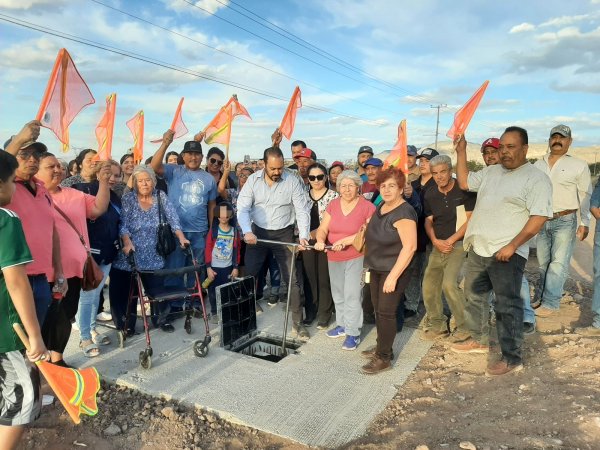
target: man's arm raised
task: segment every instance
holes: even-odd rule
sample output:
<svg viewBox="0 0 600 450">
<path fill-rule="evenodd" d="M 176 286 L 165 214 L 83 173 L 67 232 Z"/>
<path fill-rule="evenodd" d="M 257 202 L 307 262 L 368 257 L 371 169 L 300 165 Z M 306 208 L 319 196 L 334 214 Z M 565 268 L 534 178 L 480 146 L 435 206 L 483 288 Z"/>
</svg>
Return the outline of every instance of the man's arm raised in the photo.
<svg viewBox="0 0 600 450">
<path fill-rule="evenodd" d="M 163 139 L 161 144 L 159 148 L 153 156 L 150 165 L 157 175 L 162 176 L 163 174 L 163 162 L 166 151 L 170 145 L 173 141 L 174 135 L 174 131 L 169 129 L 163 135 Z"/>
</svg>

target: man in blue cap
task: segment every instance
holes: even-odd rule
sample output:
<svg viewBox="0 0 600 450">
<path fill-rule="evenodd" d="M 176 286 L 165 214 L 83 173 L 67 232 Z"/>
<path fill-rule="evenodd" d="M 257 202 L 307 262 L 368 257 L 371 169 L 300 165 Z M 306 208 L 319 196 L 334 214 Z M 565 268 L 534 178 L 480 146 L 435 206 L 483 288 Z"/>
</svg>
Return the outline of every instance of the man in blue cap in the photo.
<svg viewBox="0 0 600 450">
<path fill-rule="evenodd" d="M 363 166 L 365 173 L 367 177 L 367 181 L 363 183 L 361 190 L 364 197 L 371 202 L 375 203 L 375 199 L 379 196 L 379 192 L 378 188 L 376 184 L 377 177 L 382 168 L 383 164 L 382 160 L 378 158 L 370 158 L 364 162 Z M 379 198 L 379 203 L 381 200 Z"/>
<path fill-rule="evenodd" d="M 417 147 L 413 145 L 407 145 L 407 160 L 408 166 L 407 181 L 407 185 L 418 179 L 420 177 L 421 173 L 419 166 L 416 164 L 417 156 Z"/>
</svg>

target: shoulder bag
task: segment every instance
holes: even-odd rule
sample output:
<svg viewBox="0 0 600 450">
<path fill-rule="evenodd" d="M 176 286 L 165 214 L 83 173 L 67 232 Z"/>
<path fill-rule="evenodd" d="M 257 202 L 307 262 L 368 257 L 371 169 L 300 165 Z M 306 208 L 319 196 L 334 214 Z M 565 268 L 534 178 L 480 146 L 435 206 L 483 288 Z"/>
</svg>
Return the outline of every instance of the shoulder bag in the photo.
<svg viewBox="0 0 600 450">
<path fill-rule="evenodd" d="M 84 265 L 82 277 L 82 290 L 89 291 L 96 289 L 100 284 L 104 278 L 104 274 L 93 258 L 86 244 L 83 236 L 76 227 L 67 215 L 54 203 L 54 206 L 56 210 L 74 230 L 78 236 L 87 253 L 87 257 Z"/>
<path fill-rule="evenodd" d="M 159 219 L 159 223 L 157 233 L 157 241 L 156 250 L 159 255 L 165 258 L 175 250 L 176 246 L 176 241 L 175 236 L 163 210 L 160 191 L 157 191 L 157 202 Z"/>
</svg>

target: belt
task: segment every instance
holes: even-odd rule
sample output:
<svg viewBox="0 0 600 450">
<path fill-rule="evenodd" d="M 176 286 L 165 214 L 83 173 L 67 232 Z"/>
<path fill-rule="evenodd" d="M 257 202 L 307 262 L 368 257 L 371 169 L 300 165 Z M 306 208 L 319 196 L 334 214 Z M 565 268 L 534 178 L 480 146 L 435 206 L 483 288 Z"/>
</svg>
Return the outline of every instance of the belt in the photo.
<svg viewBox="0 0 600 450">
<path fill-rule="evenodd" d="M 567 215 L 575 213 L 577 210 L 578 209 L 574 209 L 570 210 L 565 210 L 558 212 L 553 213 L 553 217 L 551 220 Z"/>
</svg>

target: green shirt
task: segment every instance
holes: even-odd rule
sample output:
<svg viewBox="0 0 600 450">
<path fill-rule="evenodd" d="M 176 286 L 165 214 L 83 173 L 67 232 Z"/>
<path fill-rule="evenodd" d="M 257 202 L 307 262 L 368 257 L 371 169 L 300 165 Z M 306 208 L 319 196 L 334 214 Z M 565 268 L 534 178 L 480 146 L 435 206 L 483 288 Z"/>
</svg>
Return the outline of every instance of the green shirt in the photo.
<svg viewBox="0 0 600 450">
<path fill-rule="evenodd" d="M 28 246 L 26 242 L 21 222 L 17 215 L 13 212 L 4 208 L 0 208 L 0 353 L 6 353 L 12 351 L 24 349 L 24 346 L 19 338 L 13 330 L 13 323 L 22 323 L 7 290 L 5 279 L 2 271 L 8 268 L 27 263 L 32 262 L 32 257 Z"/>
</svg>

